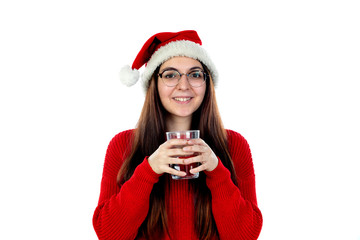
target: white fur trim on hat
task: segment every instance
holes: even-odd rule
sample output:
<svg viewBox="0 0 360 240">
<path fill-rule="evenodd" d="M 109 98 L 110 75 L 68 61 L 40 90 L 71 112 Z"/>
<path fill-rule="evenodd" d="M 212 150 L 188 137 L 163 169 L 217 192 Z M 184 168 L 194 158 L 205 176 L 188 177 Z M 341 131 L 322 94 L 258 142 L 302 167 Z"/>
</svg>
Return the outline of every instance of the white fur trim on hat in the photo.
<svg viewBox="0 0 360 240">
<path fill-rule="evenodd" d="M 183 56 L 192 58 L 197 60 L 204 64 L 209 70 L 213 80 L 215 86 L 216 85 L 218 77 L 217 71 L 214 64 L 210 58 L 205 50 L 198 44 L 191 41 L 185 40 L 181 40 L 177 41 L 171 42 L 170 43 L 160 48 L 155 52 L 147 63 L 146 67 L 142 75 L 142 80 L 143 86 L 146 90 L 148 88 L 149 82 L 156 68 L 169 59 L 176 56 Z"/>
<path fill-rule="evenodd" d="M 132 69 L 129 65 L 125 65 L 127 66 L 122 67 L 119 74 L 120 80 L 122 83 L 129 87 L 133 85 L 139 80 L 139 75 L 140 77 L 139 71 L 136 69 Z"/>
</svg>

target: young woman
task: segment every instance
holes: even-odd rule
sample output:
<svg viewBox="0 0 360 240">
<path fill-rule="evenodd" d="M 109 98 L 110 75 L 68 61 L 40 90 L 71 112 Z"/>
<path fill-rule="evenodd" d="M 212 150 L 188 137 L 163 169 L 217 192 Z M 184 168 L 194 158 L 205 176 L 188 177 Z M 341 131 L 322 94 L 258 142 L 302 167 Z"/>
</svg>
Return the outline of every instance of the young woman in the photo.
<svg viewBox="0 0 360 240">
<path fill-rule="evenodd" d="M 238 132 L 224 129 L 216 103 L 214 85 L 217 81 L 217 73 L 214 65 L 201 45 L 201 41 L 195 31 L 184 31 L 175 33 L 160 33 L 153 36 L 147 41 L 137 56 L 131 68 L 121 71 L 122 81 L 128 85 L 134 84 L 138 78 L 137 69 L 146 64 L 142 78 L 146 94 L 143 109 L 136 129 L 124 131 L 116 135 L 110 143 L 105 158 L 99 202 L 93 217 L 93 225 L 99 239 L 174 239 L 241 239 L 248 240 L 257 239 L 262 227 L 262 215 L 257 206 L 255 187 L 255 178 L 252 159 L 248 143 Z M 165 131 L 178 131 L 191 129 L 200 130 L 201 138 L 192 140 L 174 139 L 166 141 Z M 184 177 L 185 173 L 170 167 L 171 164 L 190 164 L 199 163 L 191 172 L 200 174 L 198 179 L 172 180 L 170 174 Z M 173 157 L 187 155 L 196 153 L 194 157 L 184 159 Z M 181 145 L 181 149 L 173 147 Z"/>
</svg>

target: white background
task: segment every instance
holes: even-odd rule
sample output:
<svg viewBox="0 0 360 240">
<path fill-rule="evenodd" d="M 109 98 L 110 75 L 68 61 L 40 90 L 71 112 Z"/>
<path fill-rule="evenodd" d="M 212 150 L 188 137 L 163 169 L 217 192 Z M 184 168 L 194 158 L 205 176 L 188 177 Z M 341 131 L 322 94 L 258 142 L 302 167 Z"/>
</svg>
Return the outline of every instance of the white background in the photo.
<svg viewBox="0 0 360 240">
<path fill-rule="evenodd" d="M 84 1 L 78 0 L 46 1 L 8 1 L 0 2 L 0 115 L 0 192 L 0 239 L 97 239 L 92 226 L 92 215 L 97 203 L 105 151 L 110 140 L 117 132 L 135 127 L 144 99 L 140 84 L 128 89 L 119 82 L 118 73 L 123 64 L 131 64 L 144 42 L 153 34 L 162 31 L 197 30 L 220 73 L 220 83 L 217 89 L 218 102 L 225 126 L 243 134 L 250 144 L 253 154 L 257 184 L 258 203 L 264 218 L 264 225 L 259 239 L 291 240 L 296 239 L 360 239 L 360 198 L 359 194 L 360 126 L 359 106 L 360 100 L 360 9 L 357 1 L 342 0 L 262 1 L 159 1 Z"/>
</svg>

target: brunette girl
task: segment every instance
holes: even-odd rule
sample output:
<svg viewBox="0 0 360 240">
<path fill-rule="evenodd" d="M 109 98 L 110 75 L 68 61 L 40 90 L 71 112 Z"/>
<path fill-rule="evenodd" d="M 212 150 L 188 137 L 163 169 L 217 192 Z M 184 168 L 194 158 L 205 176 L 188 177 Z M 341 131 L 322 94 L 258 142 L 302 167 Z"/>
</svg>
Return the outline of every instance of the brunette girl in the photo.
<svg viewBox="0 0 360 240">
<path fill-rule="evenodd" d="M 201 41 L 195 31 L 184 31 L 175 33 L 157 33 L 146 42 L 136 58 L 132 66 L 123 69 L 121 73 L 122 81 L 127 85 L 133 85 L 138 79 L 138 69 L 146 64 L 142 78 L 146 96 L 142 112 L 136 128 L 119 133 L 110 142 L 105 159 L 99 202 L 93 217 L 93 225 L 99 239 L 174 239 L 242 239 L 246 240 L 257 239 L 262 227 L 262 215 L 257 206 L 253 163 L 248 143 L 238 132 L 224 129 L 217 106 L 214 87 L 218 80 L 217 72 L 213 63 L 201 45 Z M 164 132 L 187 130 L 191 129 L 200 130 L 201 138 L 192 140 L 174 139 L 166 141 Z M 192 169 L 190 173 L 199 173 L 198 179 L 180 180 L 173 180 L 170 175 L 185 176 L 184 172 L 171 168 L 172 164 L 190 164 L 199 163 L 198 167 Z M 191 158 L 184 159 L 173 156 L 184 156 L 194 154 Z M 173 146 L 183 146 L 180 149 Z"/>
</svg>

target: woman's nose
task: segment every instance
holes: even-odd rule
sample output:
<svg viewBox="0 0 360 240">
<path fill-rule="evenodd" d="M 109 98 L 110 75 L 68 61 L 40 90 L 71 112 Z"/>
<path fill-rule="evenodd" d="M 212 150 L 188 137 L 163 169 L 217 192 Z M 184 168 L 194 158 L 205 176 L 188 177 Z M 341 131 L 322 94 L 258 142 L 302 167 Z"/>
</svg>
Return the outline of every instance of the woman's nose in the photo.
<svg viewBox="0 0 360 240">
<path fill-rule="evenodd" d="M 182 90 L 186 89 L 185 90 L 190 88 L 190 85 L 188 80 L 186 74 L 182 74 L 179 80 L 178 85 L 177 84 L 178 89 L 184 89 Z"/>
</svg>

